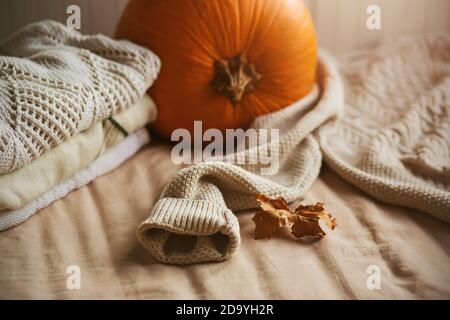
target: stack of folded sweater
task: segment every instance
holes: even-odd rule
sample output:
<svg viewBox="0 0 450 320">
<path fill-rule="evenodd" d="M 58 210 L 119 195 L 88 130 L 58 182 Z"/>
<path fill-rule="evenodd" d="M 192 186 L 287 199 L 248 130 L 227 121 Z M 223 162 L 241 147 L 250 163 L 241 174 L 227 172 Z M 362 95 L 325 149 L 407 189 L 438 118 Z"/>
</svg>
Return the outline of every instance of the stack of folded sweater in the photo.
<svg viewBox="0 0 450 320">
<path fill-rule="evenodd" d="M 156 108 L 152 100 L 144 94 L 158 75 L 160 60 L 150 51 L 126 41 L 117 41 L 101 35 L 85 36 L 56 22 L 46 21 L 27 26 L 0 44 L 0 231 L 21 223 L 39 210 L 73 190 L 87 184 L 98 176 L 114 169 L 150 140 L 144 126 L 156 118 Z"/>
</svg>

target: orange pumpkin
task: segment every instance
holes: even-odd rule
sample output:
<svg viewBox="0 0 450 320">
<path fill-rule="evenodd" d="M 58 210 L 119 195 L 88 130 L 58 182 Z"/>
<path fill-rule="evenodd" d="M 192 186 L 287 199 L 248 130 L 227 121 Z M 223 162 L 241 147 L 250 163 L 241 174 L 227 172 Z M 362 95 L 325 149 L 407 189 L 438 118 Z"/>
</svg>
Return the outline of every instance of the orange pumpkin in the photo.
<svg viewBox="0 0 450 320">
<path fill-rule="evenodd" d="M 203 129 L 217 128 L 223 131 L 228 128 L 247 128 L 255 117 L 275 111 L 287 106 L 308 94 L 314 85 L 317 55 L 317 43 L 312 19 L 302 0 L 131 0 L 124 11 L 116 32 L 116 38 L 124 38 L 151 49 L 160 57 L 162 64 L 160 75 L 149 92 L 158 106 L 159 115 L 154 127 L 159 134 L 168 138 L 176 128 L 185 128 L 193 132 L 193 120 L 203 120 Z"/>
</svg>

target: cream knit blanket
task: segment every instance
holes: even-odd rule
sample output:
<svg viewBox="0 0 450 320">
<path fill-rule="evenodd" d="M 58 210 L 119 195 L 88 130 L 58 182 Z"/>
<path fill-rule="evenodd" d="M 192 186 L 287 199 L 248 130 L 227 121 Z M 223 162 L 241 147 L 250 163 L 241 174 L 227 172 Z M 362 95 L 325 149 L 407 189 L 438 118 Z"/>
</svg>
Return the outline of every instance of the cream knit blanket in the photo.
<svg viewBox="0 0 450 320">
<path fill-rule="evenodd" d="M 345 82 L 345 106 L 343 116 L 337 121 L 327 124 L 318 131 L 325 162 L 342 177 L 381 201 L 424 211 L 446 222 L 450 222 L 450 36 L 441 36 L 431 36 L 418 40 L 406 40 L 394 46 L 385 47 L 370 53 L 353 57 L 340 68 Z"/>
<path fill-rule="evenodd" d="M 95 123 L 130 106 L 143 96 L 145 92 L 155 79 L 160 67 L 160 60 L 150 51 L 126 41 L 117 41 L 101 35 L 85 36 L 56 22 L 46 21 L 26 26 L 0 45 L 0 174 L 5 174 L 23 166 L 72 136 L 90 127 Z"/>
<path fill-rule="evenodd" d="M 258 166 L 239 165 L 231 162 L 204 162 L 182 170 L 169 182 L 147 219 L 137 228 L 138 239 L 159 261 L 172 264 L 187 264 L 228 259 L 238 248 L 240 241 L 238 220 L 233 212 L 257 207 L 253 194 L 261 193 L 271 196 L 284 196 L 289 202 L 299 198 L 307 191 L 318 175 L 322 159 L 321 148 L 328 164 L 344 178 L 381 200 L 422 210 L 450 222 L 449 159 L 450 55 L 450 39 L 440 35 L 420 41 L 408 42 L 359 57 L 342 66 L 346 94 L 345 111 L 341 120 L 328 121 L 344 106 L 344 89 L 338 73 L 330 59 L 322 55 L 319 64 L 320 96 L 315 104 L 316 92 L 283 110 L 257 119 L 252 126 L 256 128 L 278 128 L 282 130 L 279 147 L 280 169 L 275 176 L 260 176 Z M 247 150 L 246 156 L 253 157 L 259 152 L 255 148 Z"/>
</svg>

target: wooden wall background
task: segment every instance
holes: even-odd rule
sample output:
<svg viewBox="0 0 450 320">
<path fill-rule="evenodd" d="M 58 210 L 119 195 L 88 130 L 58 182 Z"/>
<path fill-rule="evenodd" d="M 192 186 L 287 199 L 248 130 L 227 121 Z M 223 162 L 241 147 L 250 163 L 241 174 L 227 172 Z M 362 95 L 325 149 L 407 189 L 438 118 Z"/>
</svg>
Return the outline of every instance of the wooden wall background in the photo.
<svg viewBox="0 0 450 320">
<path fill-rule="evenodd" d="M 344 54 L 368 45 L 384 41 L 393 41 L 402 36 L 435 32 L 446 32 L 450 34 L 450 0 L 305 0 L 310 9 L 315 20 L 320 44 L 324 48 L 338 55 Z M 103 33 L 111 36 L 127 0 L 0 0 L 0 39 L 4 38 L 9 34 L 27 23 L 44 19 L 52 19 L 65 22 L 67 17 L 66 12 L 67 5 L 75 4 L 80 5 L 81 11 L 82 33 Z M 368 30 L 366 26 L 367 15 L 366 10 L 371 3 L 380 6 L 382 26 L 381 30 Z"/>
</svg>

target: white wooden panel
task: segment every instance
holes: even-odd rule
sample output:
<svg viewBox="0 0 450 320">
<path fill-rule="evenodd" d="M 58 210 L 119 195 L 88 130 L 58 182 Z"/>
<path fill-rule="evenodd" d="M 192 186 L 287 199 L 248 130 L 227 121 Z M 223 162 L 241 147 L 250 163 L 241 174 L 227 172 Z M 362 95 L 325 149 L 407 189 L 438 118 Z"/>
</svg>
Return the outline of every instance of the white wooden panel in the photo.
<svg viewBox="0 0 450 320">
<path fill-rule="evenodd" d="M 401 36 L 437 32 L 445 32 L 450 33 L 450 0 L 304 0 L 312 13 L 315 22 L 320 46 L 338 55 L 347 53 L 371 44 L 383 41 L 394 41 Z M 0 39 L 4 38 L 9 34 L 27 23 L 44 19 L 53 19 L 64 23 L 66 19 L 66 9 L 69 4 L 78 4 L 81 9 L 82 33 L 103 33 L 107 35 L 113 35 L 118 20 L 127 0 L 0 0 Z M 379 5 L 381 9 L 382 30 L 368 30 L 366 26 L 367 15 L 366 10 L 369 4 Z"/>
</svg>

